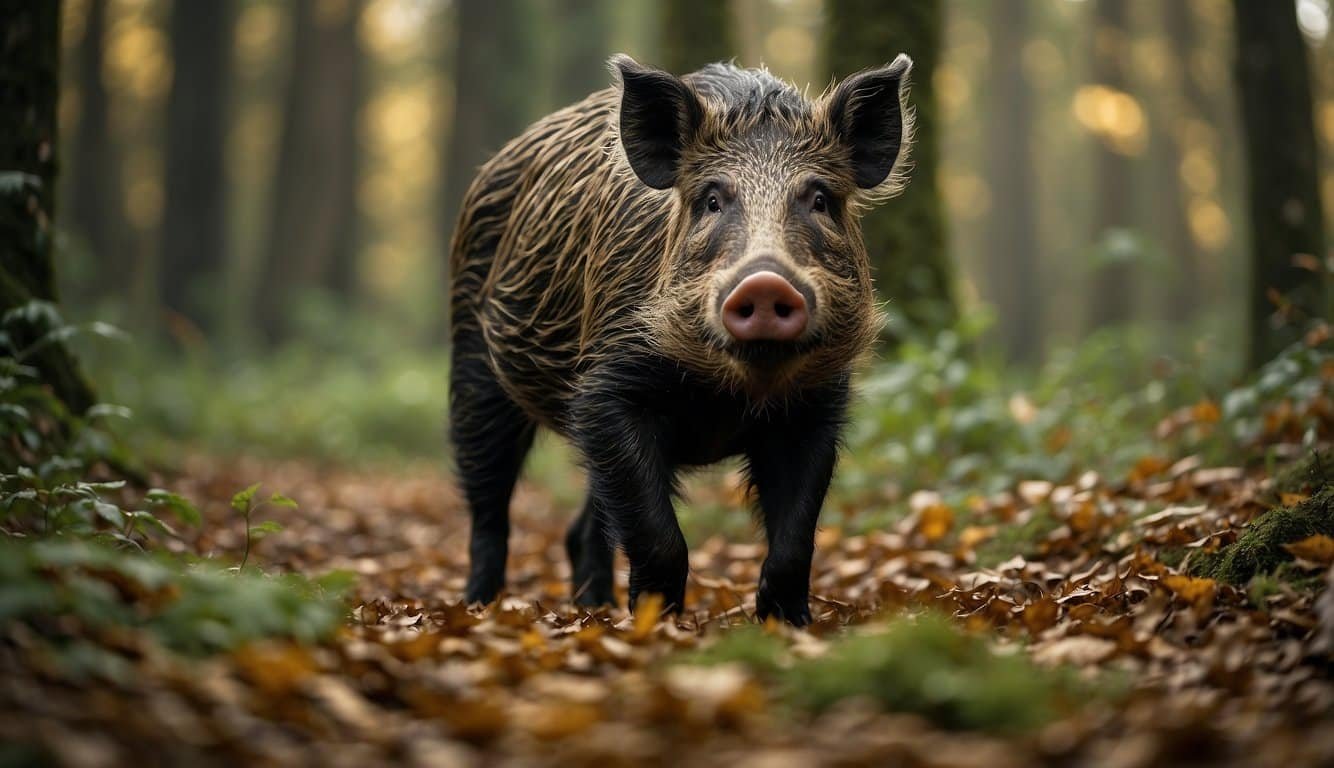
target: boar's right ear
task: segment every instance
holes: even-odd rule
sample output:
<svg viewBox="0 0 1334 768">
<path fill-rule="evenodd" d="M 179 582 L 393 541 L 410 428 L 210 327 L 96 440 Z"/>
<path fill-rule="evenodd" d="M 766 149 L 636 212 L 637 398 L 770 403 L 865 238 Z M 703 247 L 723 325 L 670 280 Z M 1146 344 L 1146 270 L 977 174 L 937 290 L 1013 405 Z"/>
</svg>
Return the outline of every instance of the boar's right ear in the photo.
<svg viewBox="0 0 1334 768">
<path fill-rule="evenodd" d="M 703 118 L 703 107 L 695 93 L 680 79 L 666 72 L 642 66 L 626 55 L 619 54 L 611 58 L 610 65 L 619 78 L 622 92 L 619 114 L 619 130 L 621 142 L 630 166 L 643 183 L 655 189 L 666 189 L 675 185 L 683 149 L 698 129 Z"/>
<path fill-rule="evenodd" d="M 868 189 L 879 187 L 903 166 L 900 158 L 907 158 L 906 145 L 911 141 L 911 113 L 906 107 L 906 96 L 912 61 L 906 54 L 900 54 L 890 65 L 853 74 L 839 84 L 828 98 L 826 109 L 833 128 L 850 149 L 855 181 L 859 188 Z"/>
</svg>

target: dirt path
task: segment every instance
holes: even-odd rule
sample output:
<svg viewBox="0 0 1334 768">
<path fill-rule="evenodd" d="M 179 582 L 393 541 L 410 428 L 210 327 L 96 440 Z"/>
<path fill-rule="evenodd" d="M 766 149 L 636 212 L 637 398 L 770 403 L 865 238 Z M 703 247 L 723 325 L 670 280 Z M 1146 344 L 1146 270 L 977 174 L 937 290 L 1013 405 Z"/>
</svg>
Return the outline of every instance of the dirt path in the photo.
<svg viewBox="0 0 1334 768">
<path fill-rule="evenodd" d="M 54 683 L 37 671 L 21 682 L 48 710 L 31 725 L 65 762 L 88 765 L 126 763 L 148 753 L 164 762 L 356 765 L 583 764 L 871 764 L 1017 766 L 1039 763 L 1127 766 L 1168 764 L 1315 765 L 1334 762 L 1334 685 L 1317 592 L 1281 585 L 1257 599 L 1219 581 L 1185 576 L 1159 562 L 1231 542 L 1244 522 L 1263 509 L 1264 483 L 1237 470 L 1184 463 L 1143 467 L 1145 476 L 1110 482 L 1089 474 L 1070 487 L 1031 482 L 1003 497 L 973 500 L 968 510 L 949 509 L 928 493 L 913 497 L 914 513 L 893 529 L 864 533 L 826 529 L 820 533 L 813 583 L 815 623 L 807 633 L 772 627 L 790 659 L 821 657 L 845 635 L 884 624 L 886 616 L 929 608 L 944 612 L 1003 652 L 1027 654 L 1044 666 L 1071 665 L 1118 693 L 1086 702 L 1059 700 L 1053 721 L 1024 733 L 942 729 L 940 719 L 890 710 L 924 711 L 915 701 L 880 703 L 857 697 L 817 712 L 794 709 L 762 675 L 738 665 L 699 667 L 663 663 L 750 625 L 762 547 L 751 541 L 692 541 L 689 611 L 676 622 L 612 611 L 588 614 L 568 604 L 568 569 L 562 543 L 567 514 L 528 486 L 516 498 L 507 599 L 482 612 L 459 605 L 466 565 L 466 518 L 446 475 L 430 467 L 377 475 L 322 470 L 303 464 L 192 460 L 173 487 L 204 504 L 206 522 L 193 545 L 202 553 L 240 551 L 241 531 L 225 504 L 235 490 L 257 480 L 294 497 L 301 507 L 272 514 L 285 528 L 262 543 L 255 554 L 265 570 L 316 573 L 342 568 L 358 575 L 351 624 L 326 646 L 262 645 L 203 662 L 183 663 L 153 649 L 139 649 L 138 675 L 117 685 L 81 688 Z M 1033 539 L 1009 541 L 1017 529 Z"/>
</svg>

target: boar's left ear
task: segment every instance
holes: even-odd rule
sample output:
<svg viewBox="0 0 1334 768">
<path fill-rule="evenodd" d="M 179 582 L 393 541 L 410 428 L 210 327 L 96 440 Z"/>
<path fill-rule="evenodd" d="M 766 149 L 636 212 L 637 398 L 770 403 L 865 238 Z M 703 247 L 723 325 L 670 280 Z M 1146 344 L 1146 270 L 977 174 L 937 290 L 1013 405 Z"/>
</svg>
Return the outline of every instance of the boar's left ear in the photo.
<svg viewBox="0 0 1334 768">
<path fill-rule="evenodd" d="M 852 75 L 840 83 L 828 98 L 826 109 L 830 122 L 843 141 L 850 146 L 856 185 L 864 189 L 873 189 L 886 181 L 894 170 L 906 143 L 911 139 L 910 127 L 905 131 L 905 124 L 912 118 L 904 107 L 912 61 L 906 54 L 900 54 L 891 64 Z"/>
<path fill-rule="evenodd" d="M 626 55 L 618 54 L 610 59 L 610 65 L 619 78 L 622 92 L 619 114 L 620 139 L 631 168 L 646 185 L 656 189 L 666 189 L 675 185 L 683 149 L 698 129 L 703 118 L 703 107 L 695 93 L 680 79 L 664 71 L 642 66 Z"/>
</svg>

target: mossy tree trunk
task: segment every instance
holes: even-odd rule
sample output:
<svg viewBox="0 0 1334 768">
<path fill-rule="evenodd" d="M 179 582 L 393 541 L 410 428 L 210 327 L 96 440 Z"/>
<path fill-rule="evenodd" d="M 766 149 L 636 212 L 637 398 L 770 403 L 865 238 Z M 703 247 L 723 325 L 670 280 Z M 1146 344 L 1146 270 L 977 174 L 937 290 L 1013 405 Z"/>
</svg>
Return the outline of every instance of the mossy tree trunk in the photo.
<svg viewBox="0 0 1334 768">
<path fill-rule="evenodd" d="M 1 315 L 34 299 L 56 301 L 53 260 L 54 185 L 57 167 L 57 115 L 61 4 L 53 0 L 0 0 L 0 18 L 4 19 L 0 43 L 0 179 L 0 311 Z M 61 344 L 47 344 L 24 362 L 36 367 L 53 392 L 74 413 L 81 414 L 94 403 L 94 396 L 73 358 Z M 47 330 L 37 327 L 12 327 L 11 345 L 18 351 L 29 347 Z"/>
<path fill-rule="evenodd" d="M 1236 71 L 1249 182 L 1251 276 L 1250 280 L 1248 364 L 1253 368 L 1263 365 L 1300 336 L 1305 319 L 1328 316 L 1330 309 L 1325 273 L 1316 266 L 1327 256 L 1318 181 L 1319 158 L 1315 139 L 1307 46 L 1299 32 L 1292 3 L 1280 4 L 1262 0 L 1233 0 L 1238 49 Z"/>
<path fill-rule="evenodd" d="M 957 317 L 953 272 L 947 256 L 943 203 L 938 183 L 939 151 L 939 116 L 933 81 L 943 44 L 944 8 L 940 0 L 840 0 L 828 4 L 823 45 L 824 68 L 831 77 L 844 77 L 860 70 L 889 63 L 902 51 L 914 58 L 910 101 L 916 113 L 916 132 L 912 151 L 913 171 L 905 193 L 864 216 L 863 229 L 880 297 L 886 301 L 892 324 L 887 330 L 891 337 L 900 337 L 908 330 L 930 331 L 951 325 Z"/>
<path fill-rule="evenodd" d="M 709 63 L 728 61 L 737 55 L 731 4 L 725 0 L 707 0 L 703 2 L 682 2 L 678 0 L 659 0 L 659 18 L 661 61 L 652 63 L 672 73 L 681 74 L 692 72 Z"/>
</svg>

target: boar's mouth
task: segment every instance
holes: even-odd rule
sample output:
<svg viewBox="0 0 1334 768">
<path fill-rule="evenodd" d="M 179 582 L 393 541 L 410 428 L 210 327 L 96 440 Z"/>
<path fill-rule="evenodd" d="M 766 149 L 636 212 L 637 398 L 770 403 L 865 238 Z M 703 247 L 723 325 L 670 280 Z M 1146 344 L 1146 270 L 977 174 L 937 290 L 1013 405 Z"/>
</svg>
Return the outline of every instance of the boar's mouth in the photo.
<svg viewBox="0 0 1334 768">
<path fill-rule="evenodd" d="M 736 361 L 746 366 L 768 371 L 781 367 L 805 355 L 818 346 L 818 337 L 813 337 L 796 342 L 763 340 L 730 343 L 726 348 L 726 352 Z"/>
</svg>

